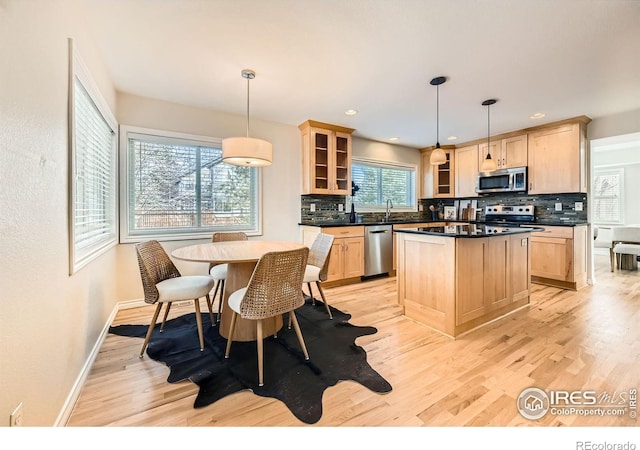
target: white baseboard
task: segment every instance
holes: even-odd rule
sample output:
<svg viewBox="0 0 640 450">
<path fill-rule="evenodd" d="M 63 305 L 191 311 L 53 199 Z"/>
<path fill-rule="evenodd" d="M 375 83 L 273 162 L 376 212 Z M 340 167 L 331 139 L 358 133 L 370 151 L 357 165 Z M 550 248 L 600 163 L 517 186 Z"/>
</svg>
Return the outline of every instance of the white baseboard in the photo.
<svg viewBox="0 0 640 450">
<path fill-rule="evenodd" d="M 129 309 L 147 305 L 143 299 L 137 299 L 120 302 L 115 305 L 90 353 L 81 370 L 53 426 L 66 426 L 76 402 L 80 395 L 82 389 L 90 371 L 92 366 L 107 335 L 110 327 L 119 310 Z"/>
</svg>

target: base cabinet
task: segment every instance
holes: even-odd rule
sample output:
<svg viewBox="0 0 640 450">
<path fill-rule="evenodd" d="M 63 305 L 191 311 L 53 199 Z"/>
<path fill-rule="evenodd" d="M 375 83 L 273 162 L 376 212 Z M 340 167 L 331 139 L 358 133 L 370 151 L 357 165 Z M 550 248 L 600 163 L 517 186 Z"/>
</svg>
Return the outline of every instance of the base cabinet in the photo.
<svg viewBox="0 0 640 450">
<path fill-rule="evenodd" d="M 333 283 L 338 284 L 350 281 L 360 281 L 360 277 L 364 274 L 364 226 L 322 227 L 304 226 L 302 229 L 302 236 L 303 244 L 310 247 L 318 233 L 330 234 L 334 236 L 334 241 L 331 249 L 326 283 Z"/>
<path fill-rule="evenodd" d="M 403 306 L 405 315 L 453 338 L 529 304 L 530 287 L 531 237 L 529 233 L 481 238 L 459 238 L 398 232 L 398 266 L 397 279 L 399 304 Z"/>
<path fill-rule="evenodd" d="M 574 227 L 552 226 L 544 226 L 544 231 L 532 233 L 532 262 L 531 273 L 533 282 L 577 290 L 587 285 L 587 225 Z"/>
</svg>

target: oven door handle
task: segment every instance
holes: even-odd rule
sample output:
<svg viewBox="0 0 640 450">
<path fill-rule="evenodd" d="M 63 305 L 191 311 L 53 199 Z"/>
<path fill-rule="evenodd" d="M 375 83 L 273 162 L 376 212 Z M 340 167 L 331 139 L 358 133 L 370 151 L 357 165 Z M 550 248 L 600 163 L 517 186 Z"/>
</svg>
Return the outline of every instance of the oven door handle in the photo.
<svg viewBox="0 0 640 450">
<path fill-rule="evenodd" d="M 514 181 L 515 177 L 513 173 L 510 173 L 509 176 L 509 190 L 512 191 L 514 190 Z"/>
</svg>

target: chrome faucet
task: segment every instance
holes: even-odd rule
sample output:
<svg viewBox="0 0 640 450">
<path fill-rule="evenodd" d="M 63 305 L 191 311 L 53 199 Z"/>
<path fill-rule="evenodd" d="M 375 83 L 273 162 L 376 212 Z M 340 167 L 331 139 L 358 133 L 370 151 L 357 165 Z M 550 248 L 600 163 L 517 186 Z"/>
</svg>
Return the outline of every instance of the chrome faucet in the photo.
<svg viewBox="0 0 640 450">
<path fill-rule="evenodd" d="M 385 222 L 388 222 L 390 217 L 390 209 L 393 208 L 393 204 L 391 200 L 392 199 L 387 199 L 386 203 Z"/>
</svg>

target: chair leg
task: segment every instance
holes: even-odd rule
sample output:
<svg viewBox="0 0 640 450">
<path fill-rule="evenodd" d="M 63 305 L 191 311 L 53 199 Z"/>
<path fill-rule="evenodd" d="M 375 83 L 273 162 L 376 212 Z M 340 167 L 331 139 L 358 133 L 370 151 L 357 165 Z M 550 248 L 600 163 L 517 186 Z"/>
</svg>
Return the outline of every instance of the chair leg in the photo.
<svg viewBox="0 0 640 450">
<path fill-rule="evenodd" d="M 258 370 L 259 386 L 264 386 L 263 375 L 263 331 L 262 320 L 257 320 L 257 348 L 258 366 Z"/>
<path fill-rule="evenodd" d="M 216 321 L 215 323 L 213 314 L 212 305 L 212 301 L 210 296 L 208 295 L 210 294 L 206 294 L 206 299 L 209 312 L 210 320 L 212 328 L 214 325 L 215 327 Z"/>
<path fill-rule="evenodd" d="M 609 249 L 610 256 L 610 260 L 611 272 L 614 272 L 614 253 L 612 248 Z"/>
<path fill-rule="evenodd" d="M 312 291 L 311 284 L 309 281 L 307 284 L 308 285 L 309 295 L 313 305 L 315 306 L 315 298 Z"/>
<path fill-rule="evenodd" d="M 233 336 L 235 329 L 237 317 L 237 313 L 234 311 L 232 311 L 232 315 L 230 324 L 229 335 L 227 342 L 225 353 L 225 359 L 228 359 L 229 357 L 230 350 Z"/>
<path fill-rule="evenodd" d="M 157 318 L 158 318 L 159 313 L 162 306 L 162 303 L 158 303 L 155 310 L 152 320 L 150 324 L 140 353 L 139 358 L 142 358 L 145 350 L 150 340 L 153 330 L 155 327 Z"/>
<path fill-rule="evenodd" d="M 198 331 L 199 340 L 200 344 L 200 350 L 203 351 L 204 349 L 204 343 L 203 330 L 201 313 L 199 299 L 195 299 L 194 301 L 196 313 L 196 319 Z"/>
<path fill-rule="evenodd" d="M 221 290 L 220 290 L 218 307 L 217 318 L 218 323 L 220 320 L 221 313 L 223 308 L 224 292 L 225 286 L 225 282 L 226 281 L 222 280 L 220 282 L 221 286 Z"/>
<path fill-rule="evenodd" d="M 321 287 L 320 282 L 316 281 L 316 285 L 318 290 L 319 291 L 323 301 L 325 307 L 330 319 L 332 319 L 332 314 L 330 310 L 329 306 L 327 302 L 323 291 Z"/>
<path fill-rule="evenodd" d="M 173 302 L 168 302 L 166 307 L 162 322 L 160 328 L 160 332 L 163 332 L 166 320 L 168 316 L 172 303 Z"/>
<path fill-rule="evenodd" d="M 305 357 L 305 360 L 309 360 L 309 355 L 306 347 L 304 341 L 298 322 L 296 317 L 294 311 L 290 311 L 290 317 L 291 319 L 299 341 Z"/>
</svg>

